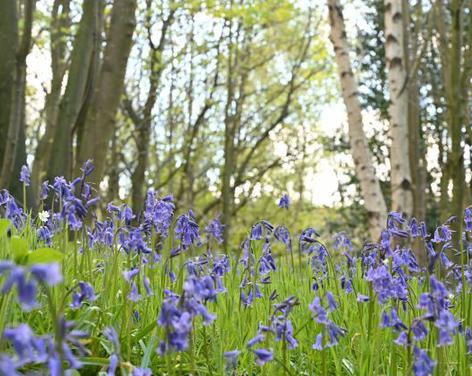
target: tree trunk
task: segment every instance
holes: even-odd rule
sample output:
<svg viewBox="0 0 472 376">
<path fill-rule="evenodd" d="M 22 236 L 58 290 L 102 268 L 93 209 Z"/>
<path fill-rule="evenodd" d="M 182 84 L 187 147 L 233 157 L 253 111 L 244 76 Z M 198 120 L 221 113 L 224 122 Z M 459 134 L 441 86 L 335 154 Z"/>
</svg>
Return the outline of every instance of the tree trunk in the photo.
<svg viewBox="0 0 472 376">
<path fill-rule="evenodd" d="M 361 108 L 358 96 L 358 89 L 350 61 L 342 10 L 339 0 L 328 0 L 329 17 L 331 29 L 330 38 L 333 45 L 340 78 L 343 99 L 347 109 L 349 132 L 351 151 L 355 166 L 356 172 L 360 182 L 361 190 L 365 208 L 368 214 L 369 227 L 372 240 L 377 241 L 386 223 L 387 215 L 386 205 L 381 190 L 379 182 L 375 174 L 371 155 L 363 128 L 363 122 Z"/>
<path fill-rule="evenodd" d="M 415 6 L 415 28 L 410 33 L 410 14 L 407 0 L 402 0 L 404 9 L 403 17 L 404 43 L 404 57 L 408 74 L 408 129 L 409 159 L 411 171 L 413 202 L 413 216 L 419 219 L 424 220 L 426 216 L 426 163 L 425 156 L 426 152 L 424 142 L 422 139 L 420 103 L 420 95 L 418 79 L 418 74 L 414 70 L 418 52 L 418 42 L 421 30 L 422 22 L 422 2 L 419 0 Z"/>
<path fill-rule="evenodd" d="M 463 142 L 464 136 L 462 127 L 466 118 L 465 113 L 467 109 L 467 93 L 470 87 L 470 78 L 467 79 L 469 59 L 464 59 L 464 50 L 469 51 L 472 46 L 464 47 L 464 24 L 463 19 L 464 13 L 463 2 L 459 0 L 452 0 L 449 8 L 451 17 L 449 30 L 444 19 L 445 13 L 441 2 L 435 3 L 435 19 L 439 34 L 439 46 L 445 91 L 444 94 L 447 107 L 446 112 L 450 142 L 450 148 L 447 154 L 447 162 L 451 179 L 453 184 L 451 205 L 448 209 L 450 215 L 454 215 L 458 218 L 453 225 L 454 235 L 454 242 L 459 249 L 461 240 L 465 190 L 465 174 Z"/>
<path fill-rule="evenodd" d="M 143 114 L 136 125 L 137 137 L 136 136 L 137 158 L 137 164 L 131 178 L 132 182 L 132 206 L 135 213 L 140 212 L 144 206 L 145 175 L 148 164 L 149 156 L 149 148 L 153 119 L 152 113 L 157 99 L 158 89 L 163 68 L 162 56 L 166 41 L 167 34 L 173 20 L 175 9 L 171 10 L 169 15 L 163 22 L 160 39 L 156 47 L 152 41 L 151 20 L 149 17 L 152 11 L 151 6 L 151 1 L 147 0 L 147 12 L 146 27 L 148 30 L 148 37 L 150 52 L 149 61 L 150 65 L 149 80 L 149 88 L 147 98 L 143 110 Z"/>
<path fill-rule="evenodd" d="M 72 154 L 72 130 L 84 102 L 87 85 L 88 74 L 92 60 L 92 56 L 94 47 L 95 29 L 96 21 L 98 14 L 99 3 L 93 0 L 84 0 L 83 7 L 83 12 L 78 31 L 75 39 L 71 58 L 71 62 L 66 89 L 60 103 L 56 129 L 51 150 L 49 161 L 48 178 L 52 179 L 56 176 L 64 176 L 69 179 L 71 174 Z"/>
<path fill-rule="evenodd" d="M 390 98 L 389 109 L 391 144 L 390 158 L 391 170 L 391 182 L 392 210 L 411 216 L 413 212 L 413 202 L 408 141 L 408 82 L 404 52 L 403 13 L 402 0 L 385 0 L 385 49 Z"/>
<path fill-rule="evenodd" d="M 0 180 L 0 187 L 7 187 L 12 179 L 17 179 L 18 177 L 13 176 L 15 169 L 15 163 L 26 163 L 26 157 L 24 161 L 17 161 L 16 156 L 26 155 L 24 142 L 20 146 L 20 141 L 25 141 L 22 136 L 25 132 L 24 110 L 25 102 L 26 70 L 26 58 L 30 51 L 31 47 L 31 38 L 33 17 L 35 6 L 35 0 L 26 0 L 24 7 L 24 11 L 23 30 L 19 47 L 16 54 L 15 75 L 15 80 L 14 84 L 12 106 L 10 110 L 10 119 L 6 146 L 4 150 L 4 155 Z"/>
<path fill-rule="evenodd" d="M 76 171 L 87 159 L 93 159 L 96 169 L 95 173 L 91 177 L 95 183 L 99 183 L 103 177 L 105 170 L 107 154 L 113 133 L 116 113 L 119 105 L 123 89 L 127 63 L 131 48 L 133 34 L 136 22 L 135 14 L 136 6 L 136 0 L 115 0 L 111 15 L 111 21 L 107 35 L 107 42 L 104 53 L 103 61 L 98 79 L 97 85 L 91 105 L 88 111 L 84 126 L 82 139 L 78 147 L 78 165 Z"/>
<path fill-rule="evenodd" d="M 41 138 L 36 149 L 31 178 L 33 190 L 38 190 L 41 181 L 44 177 L 45 169 L 50 157 L 53 140 L 56 128 L 64 76 L 66 71 L 66 49 L 67 45 L 66 34 L 70 27 L 70 0 L 55 0 L 53 6 L 50 36 L 51 54 L 51 68 L 52 72 L 51 87 L 46 99 L 45 108 L 45 132 Z"/>
<path fill-rule="evenodd" d="M 12 97 L 15 76 L 15 71 L 16 55 L 18 43 L 17 5 L 16 1 L 6 0 L 0 0 L 0 50 L 2 54 L 0 61 L 0 134 L 4 135 L 8 134 L 13 95 Z M 0 165 L 1 167 L 7 142 L 7 137 L 1 137 L 0 142 Z M 1 190 L 5 186 L 0 186 Z"/>
</svg>

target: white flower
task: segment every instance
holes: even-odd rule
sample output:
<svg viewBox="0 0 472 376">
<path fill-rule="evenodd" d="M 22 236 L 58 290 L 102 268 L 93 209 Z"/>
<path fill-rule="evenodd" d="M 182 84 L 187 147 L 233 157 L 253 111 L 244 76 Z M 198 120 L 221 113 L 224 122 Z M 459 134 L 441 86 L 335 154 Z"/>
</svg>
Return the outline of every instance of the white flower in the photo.
<svg viewBox="0 0 472 376">
<path fill-rule="evenodd" d="M 38 215 L 40 221 L 43 222 L 43 223 L 48 221 L 50 215 L 48 211 L 41 211 Z"/>
</svg>

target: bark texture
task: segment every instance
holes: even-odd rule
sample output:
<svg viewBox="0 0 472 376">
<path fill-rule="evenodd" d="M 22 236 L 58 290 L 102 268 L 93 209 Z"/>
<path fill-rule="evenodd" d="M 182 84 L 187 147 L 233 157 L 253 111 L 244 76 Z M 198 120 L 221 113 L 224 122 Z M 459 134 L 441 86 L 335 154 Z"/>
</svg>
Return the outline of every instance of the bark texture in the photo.
<svg viewBox="0 0 472 376">
<path fill-rule="evenodd" d="M 26 60 L 31 48 L 31 36 L 32 32 L 33 16 L 36 4 L 35 0 L 26 0 L 24 6 L 24 15 L 21 39 L 16 52 L 15 65 L 15 76 L 12 94 L 12 102 L 9 117 L 9 126 L 3 160 L 0 181 L 0 187 L 7 187 L 12 180 L 14 171 L 18 169 L 18 166 L 26 162 L 26 156 L 24 140 L 25 130 L 25 119 L 24 115 L 25 103 L 26 71 Z M 14 22 L 18 22 L 18 17 L 16 17 Z M 18 157 L 24 159 L 19 161 Z"/>
<path fill-rule="evenodd" d="M 9 0 L 0 0 L 0 49 L 2 52 L 2 56 L 0 60 L 0 134 L 5 135 L 8 133 L 11 109 L 12 105 L 12 95 L 15 76 L 15 68 L 18 39 L 17 14 L 16 2 Z M 2 164 L 3 158 L 7 140 L 5 136 L 0 140 L 0 167 Z"/>
<path fill-rule="evenodd" d="M 408 139 L 408 82 L 405 56 L 402 0 L 385 0 L 385 48 L 387 72 L 390 96 L 389 112 L 391 143 L 390 157 L 391 171 L 391 182 L 392 210 L 411 216 L 413 212 L 413 206 L 412 183 L 410 165 Z"/>
<path fill-rule="evenodd" d="M 367 139 L 363 127 L 363 121 L 360 102 L 358 96 L 358 86 L 352 70 L 342 10 L 339 0 L 328 0 L 329 17 L 331 29 L 330 32 L 330 38 L 333 45 L 340 78 L 343 99 L 347 110 L 350 147 L 360 185 L 365 207 L 368 213 L 369 229 L 372 240 L 378 240 L 381 232 L 386 223 L 387 215 L 386 205 L 382 194 L 379 182 L 376 176 L 372 161 L 372 157 L 369 149 Z"/>
<path fill-rule="evenodd" d="M 49 160 L 48 176 L 51 180 L 56 176 L 63 176 L 70 178 L 72 167 L 72 130 L 84 102 L 88 80 L 88 74 L 92 60 L 98 13 L 99 3 L 93 0 L 84 0 L 83 7 L 83 14 L 80 23 L 78 32 L 74 42 L 67 85 L 59 107 L 59 111 L 55 128 L 54 142 L 51 146 Z"/>
<path fill-rule="evenodd" d="M 78 152 L 78 163 L 76 170 L 88 159 L 93 159 L 96 169 L 95 173 L 91 177 L 97 184 L 103 178 L 109 146 L 113 135 L 116 114 L 123 91 L 124 81 L 127 63 L 131 48 L 133 35 L 136 23 L 135 11 L 136 7 L 136 0 L 115 0 L 112 11 L 110 24 L 107 35 L 107 42 L 104 52 L 103 61 L 100 71 L 97 84 L 93 96 L 92 102 L 88 111 Z"/>
</svg>

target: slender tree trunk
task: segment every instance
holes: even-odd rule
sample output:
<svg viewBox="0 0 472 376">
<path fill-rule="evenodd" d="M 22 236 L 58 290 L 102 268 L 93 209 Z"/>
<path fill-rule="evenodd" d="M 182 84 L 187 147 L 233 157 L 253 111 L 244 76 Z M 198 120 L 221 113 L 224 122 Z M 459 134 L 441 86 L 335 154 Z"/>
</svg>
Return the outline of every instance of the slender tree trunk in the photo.
<svg viewBox="0 0 472 376">
<path fill-rule="evenodd" d="M 464 74 L 470 61 L 464 60 L 463 50 L 469 50 L 472 46 L 468 46 L 468 49 L 464 49 L 464 19 L 463 0 L 452 0 L 449 7 L 451 17 L 449 29 L 446 25 L 442 2 L 436 2 L 435 7 L 435 19 L 439 34 L 439 48 L 443 73 L 444 91 L 447 108 L 446 115 L 450 140 L 450 148 L 447 155 L 447 162 L 451 179 L 453 184 L 451 205 L 448 209 L 450 215 L 458 217 L 453 226 L 454 232 L 454 243 L 460 247 L 465 190 L 465 172 L 463 143 L 464 139 L 463 128 L 467 106 L 465 93 L 470 87 L 470 80 L 465 79 Z"/>
<path fill-rule="evenodd" d="M 14 84 L 12 106 L 10 110 L 10 119 L 7 137 L 7 143 L 5 148 L 0 181 L 0 187 L 4 187 L 8 186 L 11 180 L 18 178 L 13 176 L 15 168 L 15 163 L 26 163 L 26 157 L 24 161 L 17 161 L 16 156 L 26 155 L 24 143 L 20 146 L 20 138 L 25 132 L 24 110 L 25 102 L 26 70 L 26 58 L 30 51 L 31 47 L 31 36 L 32 32 L 33 16 L 35 8 L 35 0 L 26 0 L 24 7 L 24 11 L 23 30 L 19 47 L 16 54 L 15 75 L 15 80 Z"/>
<path fill-rule="evenodd" d="M 0 0 L 0 51 L 2 51 L 0 61 L 0 134 L 5 135 L 8 133 L 13 99 L 13 91 L 15 76 L 16 53 L 18 46 L 18 29 L 17 2 L 9 0 Z M 1 137 L 0 142 L 0 166 L 2 166 L 3 158 L 8 139 L 5 137 Z M 0 186 L 1 190 L 5 186 Z"/>
<path fill-rule="evenodd" d="M 413 200 L 413 217 L 424 220 L 426 216 L 426 166 L 424 142 L 422 138 L 420 104 L 420 96 L 417 72 L 413 72 L 418 53 L 418 40 L 421 30 L 422 22 L 422 1 L 418 1 L 415 7 L 415 28 L 410 33 L 410 14 L 407 0 L 402 0 L 404 9 L 403 18 L 404 40 L 404 58 L 408 75 L 408 128 L 409 156 L 411 172 Z"/>
<path fill-rule="evenodd" d="M 232 22 L 229 22 L 228 31 L 229 29 L 229 45 L 227 75 L 227 88 L 225 110 L 224 133 L 224 162 L 221 182 L 222 186 L 221 190 L 222 196 L 222 221 L 225 225 L 224 232 L 224 248 L 226 249 L 228 245 L 228 240 L 231 223 L 231 218 L 234 198 L 231 184 L 231 180 L 234 169 L 234 165 L 233 161 L 234 157 L 234 124 L 231 118 L 231 106 L 233 102 L 233 92 L 234 86 L 233 77 L 233 56 L 232 33 Z"/>
<path fill-rule="evenodd" d="M 404 57 L 403 11 L 402 0 L 385 0 L 385 47 L 387 71 L 390 95 L 389 113 L 391 142 L 390 160 L 391 168 L 391 178 L 392 210 L 411 216 L 413 212 L 412 182 L 411 178 L 408 139 L 408 81 L 406 69 L 406 61 Z"/>
<path fill-rule="evenodd" d="M 358 87 L 352 70 L 341 5 L 339 0 L 328 0 L 329 17 L 331 29 L 330 38 L 333 45 L 340 78 L 343 99 L 347 109 L 349 132 L 351 151 L 355 166 L 356 172 L 360 182 L 361 190 L 365 208 L 368 214 L 369 226 L 371 237 L 374 241 L 378 240 L 381 232 L 386 223 L 387 215 L 386 205 L 381 190 L 379 182 L 376 176 L 372 161 L 372 157 L 368 145 L 367 139 L 363 129 L 363 122 L 361 108 L 358 96 Z"/>
<path fill-rule="evenodd" d="M 85 100 L 88 75 L 92 61 L 92 56 L 94 47 L 95 29 L 96 21 L 98 14 L 99 3 L 93 0 L 84 0 L 83 7 L 83 12 L 78 31 L 74 43 L 71 59 L 71 64 L 69 72 L 67 85 L 59 107 L 59 112 L 49 160 L 48 176 L 51 179 L 57 176 L 64 176 L 69 178 L 71 174 L 72 156 L 72 130 Z"/>
<path fill-rule="evenodd" d="M 45 109 L 45 132 L 41 138 L 36 149 L 31 178 L 33 190 L 38 189 L 40 182 L 44 177 L 45 169 L 50 157 L 53 140 L 55 134 L 63 81 L 66 70 L 66 51 L 67 45 L 66 34 L 70 27 L 70 0 L 55 0 L 53 6 L 50 36 L 51 54 L 51 67 L 52 73 L 51 88 L 46 98 Z"/>
<path fill-rule="evenodd" d="M 136 136 L 137 156 L 137 164 L 131 178 L 132 182 L 132 205 L 133 209 L 136 213 L 142 210 L 144 205 L 145 176 L 146 170 L 148 166 L 150 141 L 153 119 L 153 110 L 157 99 L 158 89 L 163 68 L 162 55 L 165 46 L 167 34 L 170 26 L 172 24 L 175 10 L 171 10 L 169 15 L 163 22 L 161 33 L 160 40 L 157 46 L 152 42 L 151 21 L 150 17 L 146 21 L 146 26 L 148 30 L 148 37 L 150 52 L 149 60 L 150 64 L 148 95 L 143 110 L 143 114 L 136 125 L 137 137 Z M 147 1 L 147 15 L 151 15 L 151 0 Z"/>
<path fill-rule="evenodd" d="M 104 176 L 109 145 L 113 134 L 116 113 L 122 96 L 127 63 L 131 48 L 133 35 L 136 23 L 135 11 L 136 7 L 136 0 L 115 0 L 111 15 L 111 21 L 107 36 L 107 42 L 104 52 L 103 62 L 101 67 L 97 85 L 92 103 L 88 111 L 84 126 L 82 139 L 78 147 L 78 164 L 77 169 L 88 159 L 93 159 L 96 169 L 91 178 L 98 184 Z"/>
</svg>

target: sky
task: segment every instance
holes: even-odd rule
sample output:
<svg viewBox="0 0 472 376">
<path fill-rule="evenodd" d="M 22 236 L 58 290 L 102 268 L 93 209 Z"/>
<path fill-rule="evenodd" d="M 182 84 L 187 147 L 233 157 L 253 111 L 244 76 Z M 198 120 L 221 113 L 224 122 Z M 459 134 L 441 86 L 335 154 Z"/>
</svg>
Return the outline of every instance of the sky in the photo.
<svg viewBox="0 0 472 376">
<path fill-rule="evenodd" d="M 305 183 L 307 191 L 305 198 L 311 200 L 313 204 L 323 206 L 333 206 L 339 199 L 338 192 L 338 179 L 335 172 L 336 166 L 336 161 L 331 157 L 323 157 L 317 164 L 313 171 L 308 173 L 305 179 Z M 35 111 L 42 108 L 47 88 L 51 78 L 50 63 L 50 58 L 47 49 L 39 49 L 36 46 L 28 57 L 28 83 L 35 89 L 36 93 L 33 98 L 27 105 Z M 325 105 L 324 105 L 321 112 L 318 124 L 316 124 L 316 132 L 321 132 L 329 136 L 333 136 L 340 131 L 347 131 L 345 107 L 341 99 Z M 362 17 L 362 4 L 359 0 L 355 0 L 346 4 L 344 11 L 348 33 L 352 38 L 358 28 L 368 27 Z M 29 153 L 28 162 L 31 165 L 33 161 L 33 155 Z M 321 5 L 325 3 L 319 0 L 315 0 L 315 4 Z M 300 0 L 302 4 L 306 0 Z"/>
</svg>

